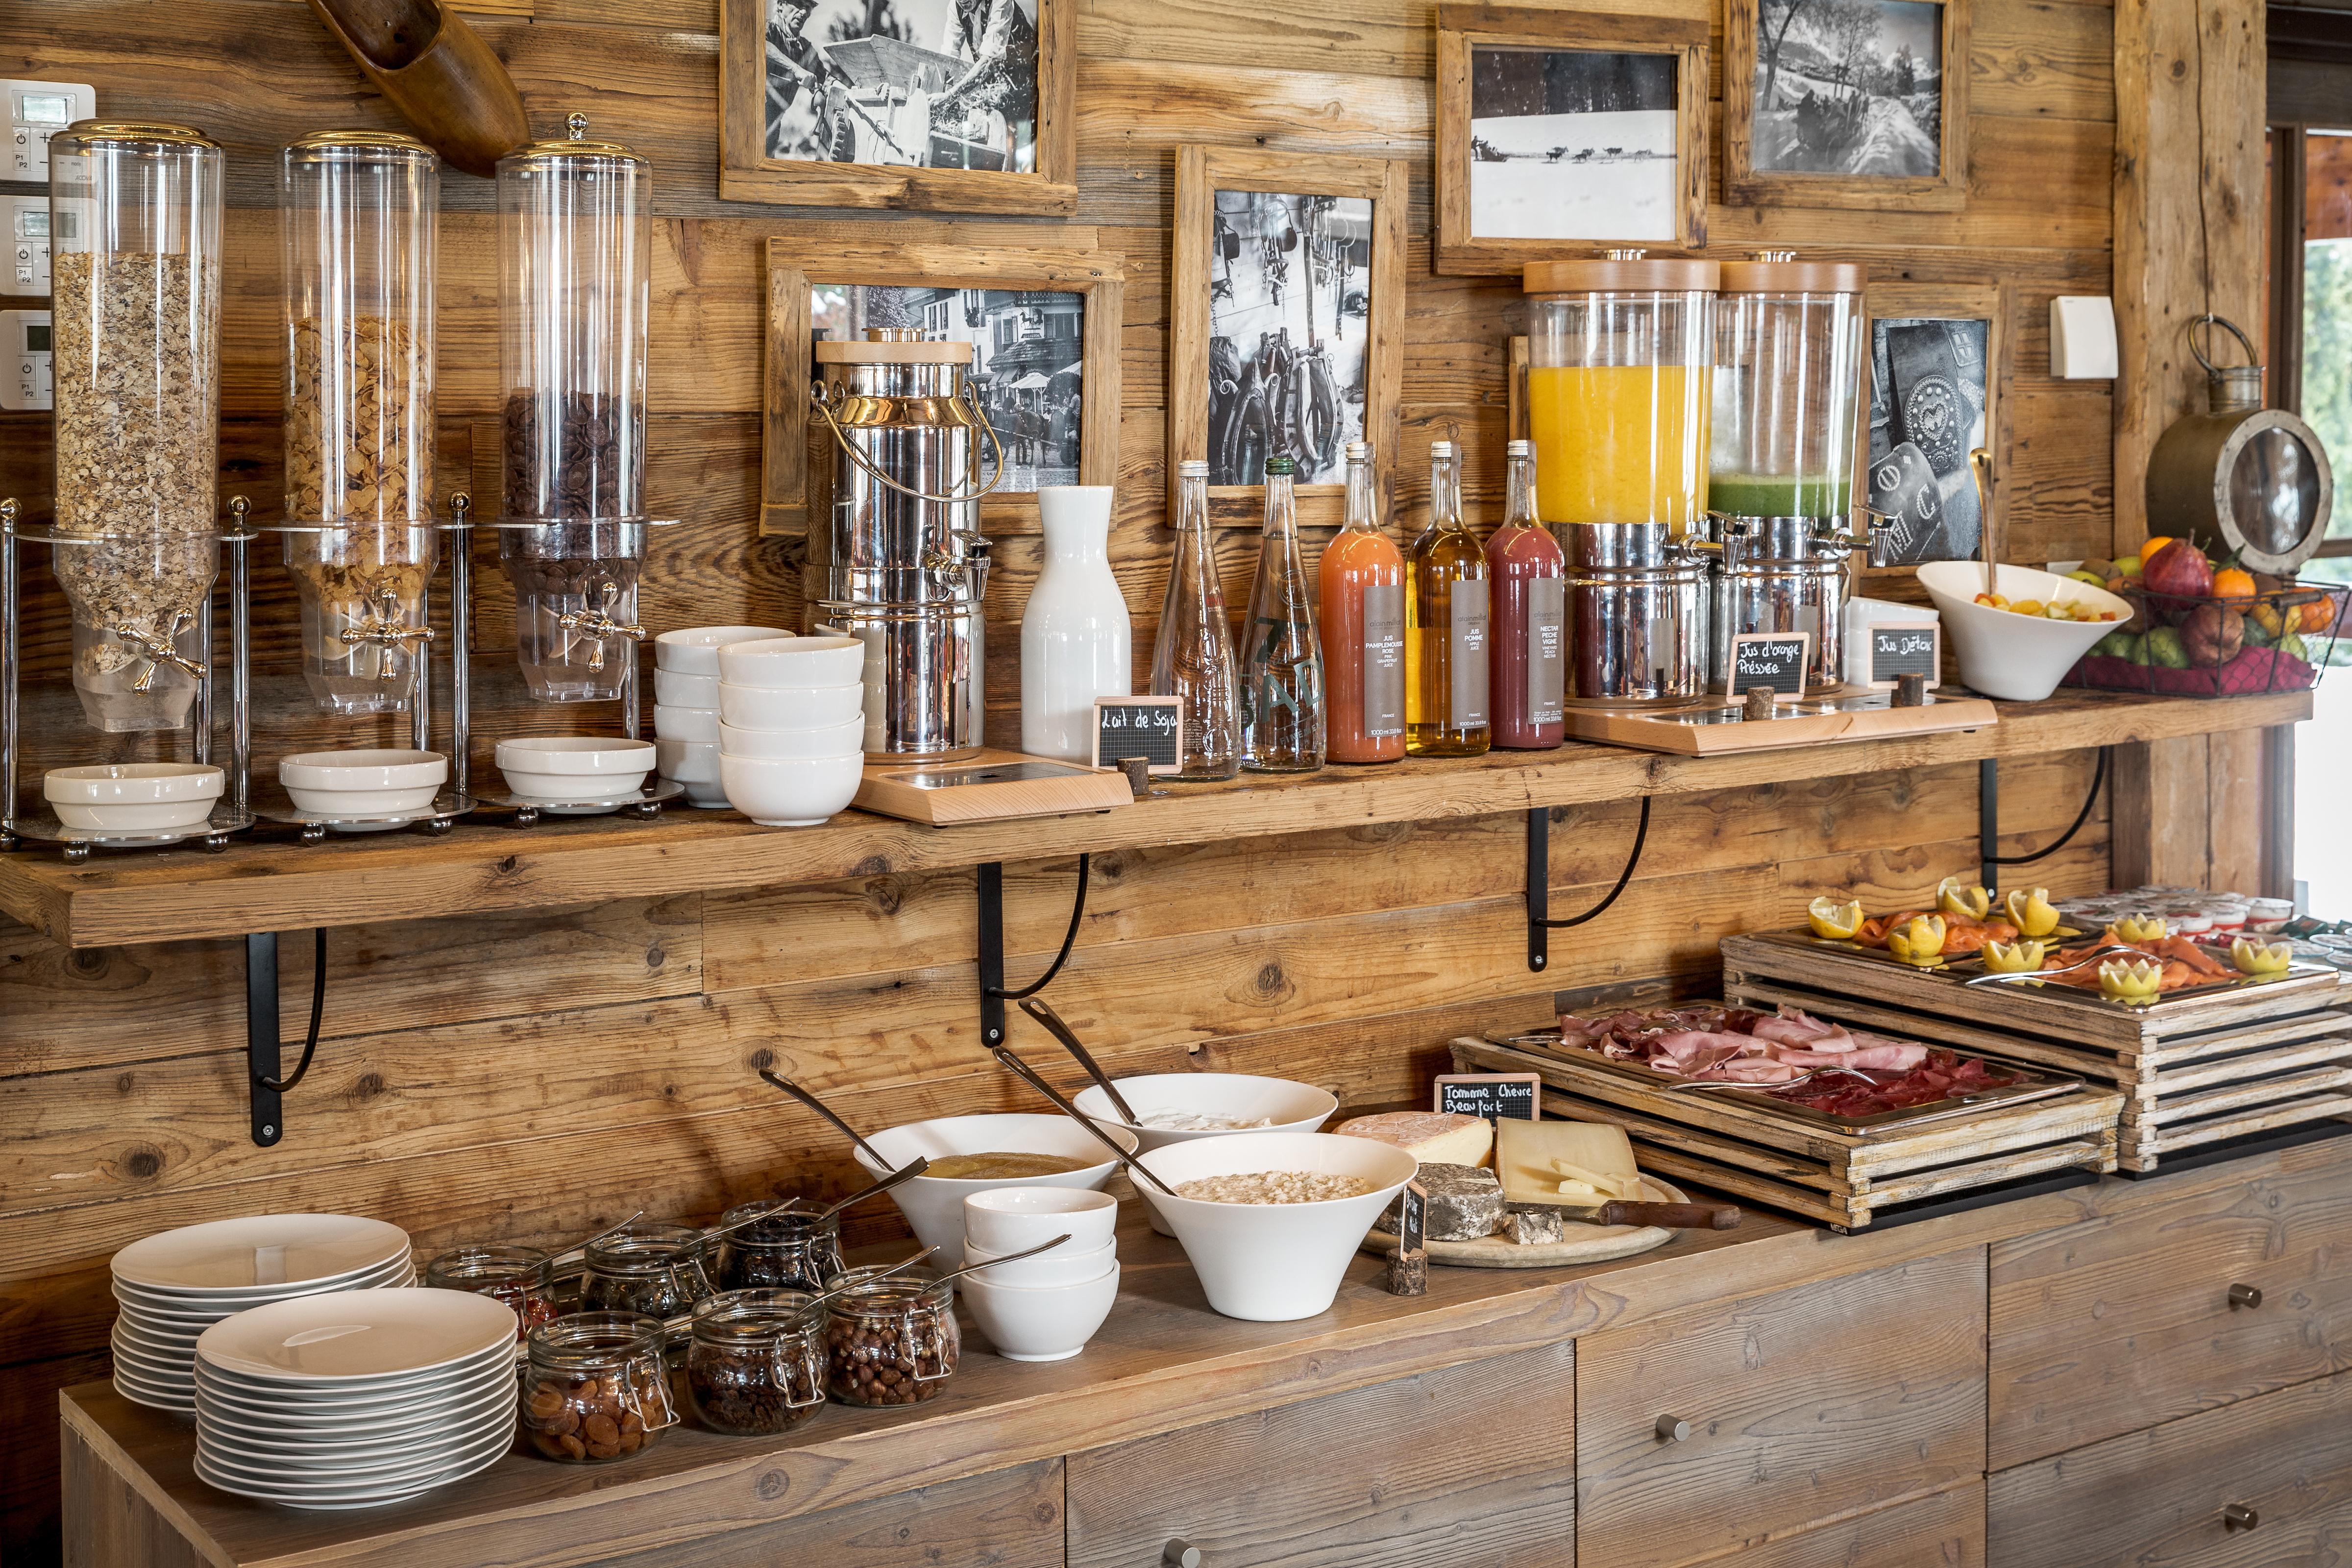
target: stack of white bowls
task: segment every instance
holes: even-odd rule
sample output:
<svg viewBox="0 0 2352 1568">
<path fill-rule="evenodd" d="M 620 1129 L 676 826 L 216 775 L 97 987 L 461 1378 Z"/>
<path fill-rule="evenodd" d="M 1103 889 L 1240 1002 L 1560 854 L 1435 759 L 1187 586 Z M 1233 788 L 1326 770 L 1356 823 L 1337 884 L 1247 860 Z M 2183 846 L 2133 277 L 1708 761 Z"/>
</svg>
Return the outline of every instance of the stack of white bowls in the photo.
<svg viewBox="0 0 2352 1568">
<path fill-rule="evenodd" d="M 862 779 L 866 727 L 863 643 L 847 637 L 811 637 L 735 642 L 719 648 L 719 771 L 728 803 L 762 826 L 818 826 L 851 804 Z"/>
<path fill-rule="evenodd" d="M 662 633 L 655 638 L 656 741 L 658 776 L 682 784 L 688 801 L 697 806 L 723 807 L 727 803 L 719 774 L 719 649 L 733 642 L 789 638 L 793 634 L 778 628 L 738 626 L 686 628 Z"/>
<path fill-rule="evenodd" d="M 205 1331 L 197 1346 L 195 1473 L 210 1485 L 236 1495 L 304 1509 L 352 1510 L 408 1498 L 489 1467 L 512 1447 L 517 1413 L 516 1315 L 497 1300 L 466 1291 L 424 1289 L 361 1290 L 283 1301 L 237 1314 Z"/>
<path fill-rule="evenodd" d="M 1106 1320 L 1117 1298 L 1119 1277 L 1115 1241 L 1116 1201 L 1107 1193 L 1063 1187 L 1000 1187 L 964 1198 L 964 1261 L 982 1266 L 1067 1236 L 1069 1239 L 1034 1257 L 996 1264 L 964 1276 L 960 1282 L 966 1305 L 982 1331 L 1003 1356 L 1013 1361 L 1053 1362 L 1076 1355 Z"/>
<path fill-rule="evenodd" d="M 292 1214 L 250 1216 L 196 1225 L 152 1236 L 123 1248 L 111 1258 L 112 1292 L 121 1307 L 111 1337 L 115 1388 L 131 1402 L 185 1414 L 196 1408 L 193 1364 L 200 1335 L 232 1314 L 296 1297 L 415 1284 L 409 1237 L 401 1227 L 362 1216 Z"/>
</svg>

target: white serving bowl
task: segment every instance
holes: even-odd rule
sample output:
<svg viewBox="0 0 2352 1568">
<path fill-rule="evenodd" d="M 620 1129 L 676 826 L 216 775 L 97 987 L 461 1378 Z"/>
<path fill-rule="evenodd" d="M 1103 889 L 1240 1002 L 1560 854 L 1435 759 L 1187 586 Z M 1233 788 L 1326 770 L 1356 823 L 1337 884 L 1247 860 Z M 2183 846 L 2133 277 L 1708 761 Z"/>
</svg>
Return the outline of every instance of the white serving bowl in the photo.
<svg viewBox="0 0 2352 1568">
<path fill-rule="evenodd" d="M 136 763 L 78 766 L 51 770 L 44 775 L 44 794 L 63 826 L 86 831 L 140 832 L 164 830 L 203 824 L 225 788 L 225 773 L 217 766 L 172 763 Z"/>
<path fill-rule="evenodd" d="M 793 689 L 861 682 L 866 652 L 865 644 L 852 637 L 812 637 L 770 639 L 730 644 L 719 650 L 719 678 L 730 685 Z"/>
<path fill-rule="evenodd" d="M 1356 1197 L 1302 1204 L 1252 1205 L 1171 1197 L 1141 1178 L 1135 1184 L 1181 1242 L 1215 1311 L 1249 1321 L 1292 1321 L 1313 1316 L 1329 1308 L 1344 1273 L 1368 1230 L 1420 1166 L 1414 1156 L 1388 1143 L 1319 1133 L 1232 1133 L 1169 1145 L 1139 1157 L 1139 1163 L 1174 1187 L 1205 1177 L 1278 1171 L 1353 1175 L 1371 1182 L 1374 1190 Z"/>
<path fill-rule="evenodd" d="M 655 746 L 649 742 L 584 736 L 520 738 L 499 742 L 493 755 L 512 793 L 525 800 L 579 802 L 617 800 L 638 792 L 656 763 Z"/>
<path fill-rule="evenodd" d="M 1001 1152 L 1066 1156 L 1090 1162 L 1073 1172 L 1032 1177 L 959 1179 L 919 1175 L 893 1189 L 890 1194 L 919 1240 L 950 1260 L 961 1256 L 964 1246 L 964 1200 L 977 1192 L 1037 1187 L 1099 1190 L 1118 1167 L 1101 1142 L 1063 1114 L 1000 1113 L 935 1119 L 875 1132 L 866 1140 L 889 1163 L 877 1166 L 862 1149 L 852 1152 L 859 1163 L 877 1178 L 921 1155 L 935 1160 L 948 1155 Z M 1108 1125 L 1104 1131 L 1123 1148 L 1135 1149 L 1134 1134 Z"/>
<path fill-rule="evenodd" d="M 692 706 L 656 704 L 654 711 L 656 738 L 715 745 L 719 740 L 719 715 L 715 697 L 710 706 Z"/>
<path fill-rule="evenodd" d="M 1314 1132 L 1339 1109 L 1336 1096 L 1309 1084 L 1262 1076 L 1222 1073 L 1175 1073 L 1114 1079 L 1119 1090 L 1139 1117 L 1171 1109 L 1244 1119 L 1270 1118 L 1274 1125 L 1265 1128 L 1200 1130 L 1134 1128 L 1144 1152 L 1177 1143 L 1236 1133 Z M 1099 1086 L 1090 1086 L 1073 1098 L 1077 1108 L 1091 1116 L 1119 1122 L 1108 1097 Z"/>
<path fill-rule="evenodd" d="M 1098 1247 L 1111 1243 L 1117 1222 L 1117 1200 L 1106 1192 L 1031 1186 L 996 1188 L 971 1194 L 963 1200 L 967 1254 L 977 1246 L 995 1257 L 1037 1246 L 1058 1235 L 1068 1234 L 1073 1239 L 1055 1252 Z"/>
<path fill-rule="evenodd" d="M 1080 1249 L 1074 1234 L 1072 1241 L 1034 1257 L 999 1264 L 983 1271 L 992 1283 L 1027 1288 L 1062 1287 L 1087 1282 L 1117 1265 L 1115 1243 Z M 962 1262 L 971 1265 L 985 1264 L 1003 1255 L 976 1247 L 967 1237 Z"/>
<path fill-rule="evenodd" d="M 862 753 L 866 726 L 862 715 L 840 723 L 820 728 L 776 731 L 739 729 L 722 722 L 719 725 L 719 750 L 727 755 L 754 759 L 773 760 L 819 759 Z"/>
<path fill-rule="evenodd" d="M 720 681 L 718 710 L 724 725 L 746 731 L 786 731 L 831 727 L 864 718 L 866 689 L 862 682 L 788 689 L 738 686 Z"/>
<path fill-rule="evenodd" d="M 977 1326 L 1004 1359 L 1026 1362 L 1059 1361 L 1076 1355 L 1104 1323 L 1117 1300 L 1120 1272 L 1115 1262 L 1107 1273 L 1086 1282 L 1042 1289 L 996 1284 L 983 1274 L 964 1276 L 958 1283 Z"/>
<path fill-rule="evenodd" d="M 791 637 L 793 634 L 781 628 L 741 626 L 682 628 L 658 634 L 654 640 L 656 670 L 673 670 L 684 674 L 716 677 L 719 673 L 719 648 L 736 642 L 778 640 Z"/>
<path fill-rule="evenodd" d="M 851 804 L 863 779 L 863 754 L 856 752 L 835 758 L 793 760 L 741 758 L 720 752 L 720 781 L 729 804 L 759 825 L 773 826 L 818 826 Z"/>
<path fill-rule="evenodd" d="M 655 741 L 657 771 L 660 777 L 682 783 L 707 783 L 716 786 L 719 782 L 719 748 L 714 743 L 705 743 L 663 736 Z"/>
<path fill-rule="evenodd" d="M 422 811 L 430 807 L 437 791 L 448 777 L 450 764 L 443 752 L 406 749 L 362 749 L 295 754 L 280 760 L 278 778 L 296 807 L 305 812 L 356 817 Z"/>
<path fill-rule="evenodd" d="M 2130 603 L 2101 587 L 2032 567 L 2000 563 L 1996 569 L 1995 591 L 2013 603 L 2029 599 L 2044 603 L 2087 604 L 2095 610 L 2115 612 L 2119 618 L 2110 622 L 2056 621 L 1978 605 L 1973 598 L 1984 586 L 1984 569 L 1980 563 L 1954 561 L 1922 563 L 1916 574 L 1939 612 L 1967 686 L 1987 696 L 2011 700 L 2038 700 L 2047 698 L 2075 662 L 2104 637 L 2123 627 L 2134 616 Z"/>
<path fill-rule="evenodd" d="M 690 674 L 666 668 L 656 668 L 655 672 L 655 692 L 656 704 L 661 706 L 716 709 L 719 679 L 715 675 Z"/>
</svg>

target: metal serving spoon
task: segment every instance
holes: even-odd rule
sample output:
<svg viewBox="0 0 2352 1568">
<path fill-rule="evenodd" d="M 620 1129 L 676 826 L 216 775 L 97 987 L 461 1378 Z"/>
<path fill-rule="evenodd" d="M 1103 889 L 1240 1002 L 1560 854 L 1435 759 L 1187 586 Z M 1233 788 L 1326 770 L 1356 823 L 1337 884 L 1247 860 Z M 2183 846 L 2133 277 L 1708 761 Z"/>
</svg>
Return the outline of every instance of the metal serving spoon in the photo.
<svg viewBox="0 0 2352 1568">
<path fill-rule="evenodd" d="M 1053 1035 L 1103 1090 L 1120 1119 L 1129 1126 L 1139 1126 L 1139 1119 L 1129 1103 L 1067 1025 L 1043 998 L 1024 998 L 1019 1004 L 1022 1010 Z"/>
<path fill-rule="evenodd" d="M 759 1076 L 771 1085 L 815 1111 L 838 1131 L 847 1137 L 877 1165 L 885 1169 L 890 1169 L 889 1161 L 813 1093 L 768 1068 L 759 1068 Z"/>
<path fill-rule="evenodd" d="M 1131 1177 L 1140 1174 L 1170 1197 L 1181 1196 L 1167 1183 L 1145 1167 L 1098 1126 L 1007 1047 L 1000 1046 L 992 1048 L 1000 1064 L 1004 1066 L 1091 1133 L 1108 1149 Z"/>
</svg>

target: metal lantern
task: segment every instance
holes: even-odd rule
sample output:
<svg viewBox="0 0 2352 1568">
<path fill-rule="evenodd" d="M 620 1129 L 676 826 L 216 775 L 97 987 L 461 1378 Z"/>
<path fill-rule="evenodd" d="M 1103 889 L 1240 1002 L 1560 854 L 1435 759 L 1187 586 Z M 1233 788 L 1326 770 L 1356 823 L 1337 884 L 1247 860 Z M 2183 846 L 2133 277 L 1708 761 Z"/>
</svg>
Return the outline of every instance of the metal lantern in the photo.
<svg viewBox="0 0 2352 1568">
<path fill-rule="evenodd" d="M 2316 434 L 2294 413 L 2263 406 L 2263 366 L 2256 363 L 2227 367 L 2214 365 L 2199 342 L 2196 327 L 2220 325 L 2240 340 L 2251 363 L 2256 353 L 2245 333 L 2226 320 L 2209 314 L 2190 322 L 2190 348 L 2208 374 L 2209 411 L 2184 416 L 2164 431 L 2150 456 L 2146 482 L 2146 502 L 2150 533 L 2189 539 L 2216 559 L 2233 557 L 2249 570 L 2289 577 L 2316 552 L 2325 537 L 2332 505 L 2333 480 L 2330 461 Z"/>
</svg>

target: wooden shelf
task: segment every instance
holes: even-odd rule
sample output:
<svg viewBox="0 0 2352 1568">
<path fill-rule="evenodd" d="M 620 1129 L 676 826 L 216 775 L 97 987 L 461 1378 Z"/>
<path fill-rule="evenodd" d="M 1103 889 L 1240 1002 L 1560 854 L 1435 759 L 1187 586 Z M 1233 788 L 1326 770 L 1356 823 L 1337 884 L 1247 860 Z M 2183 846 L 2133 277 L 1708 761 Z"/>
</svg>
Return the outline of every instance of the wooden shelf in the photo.
<svg viewBox="0 0 2352 1568">
<path fill-rule="evenodd" d="M 217 855 L 194 849 L 96 857 L 79 867 L 32 846 L 0 857 L 0 909 L 64 945 L 84 948 L 591 902 L 717 889 L 804 884 L 999 861 L 1032 860 L 1124 847 L 1207 842 L 1736 787 L 2284 725 L 2311 716 L 2308 692 L 2216 700 L 2068 691 L 2039 704 L 2000 704 L 2000 723 L 1974 731 L 1690 759 L 1574 742 L 1552 752 L 1494 752 L 1482 759 L 1332 767 L 1304 778 L 1242 778 L 1227 784 L 1166 785 L 1168 794 L 1109 812 L 939 829 L 849 810 L 819 829 L 762 829 L 736 815 L 674 807 L 656 822 L 601 818 L 542 822 L 529 829 L 463 822 L 439 839 L 404 834 L 301 845 L 288 837 L 247 837 Z"/>
</svg>

